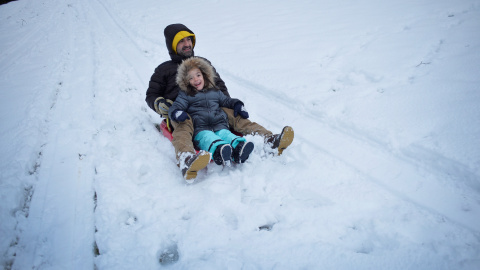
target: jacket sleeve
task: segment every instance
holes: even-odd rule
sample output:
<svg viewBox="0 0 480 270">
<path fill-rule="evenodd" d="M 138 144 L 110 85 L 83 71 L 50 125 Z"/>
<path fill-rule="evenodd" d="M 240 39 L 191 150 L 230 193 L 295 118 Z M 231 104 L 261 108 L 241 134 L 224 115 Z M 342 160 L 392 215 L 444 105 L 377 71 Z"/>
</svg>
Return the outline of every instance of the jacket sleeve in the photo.
<svg viewBox="0 0 480 270">
<path fill-rule="evenodd" d="M 155 105 L 157 99 L 164 96 L 166 87 L 166 81 L 162 72 L 162 67 L 161 65 L 156 68 L 154 73 L 151 77 L 149 84 L 149 86 L 146 93 L 146 99 L 145 99 L 149 107 L 153 110 L 158 112 Z"/>
<path fill-rule="evenodd" d="M 230 96 L 226 96 L 223 92 L 218 91 L 219 99 L 219 103 L 220 107 L 226 107 L 232 109 L 233 109 L 236 103 L 239 102 L 243 104 L 239 99 L 228 97 Z"/>
<path fill-rule="evenodd" d="M 189 107 L 189 102 L 187 98 L 187 96 L 185 92 L 182 91 L 178 94 L 177 98 L 168 111 L 169 118 L 172 119 L 172 113 L 177 110 L 181 110 L 187 112 L 187 111 Z"/>
</svg>

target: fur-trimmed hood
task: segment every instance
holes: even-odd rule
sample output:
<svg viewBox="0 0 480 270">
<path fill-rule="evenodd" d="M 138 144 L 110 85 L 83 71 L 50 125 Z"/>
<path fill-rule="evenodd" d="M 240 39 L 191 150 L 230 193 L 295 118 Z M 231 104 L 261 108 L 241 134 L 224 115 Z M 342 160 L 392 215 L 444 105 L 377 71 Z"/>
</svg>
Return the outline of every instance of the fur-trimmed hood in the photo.
<svg viewBox="0 0 480 270">
<path fill-rule="evenodd" d="M 196 91 L 189 83 L 188 72 L 193 69 L 197 68 L 201 71 L 204 78 L 204 82 L 205 84 L 204 89 L 216 88 L 215 84 L 215 80 L 216 74 L 213 68 L 209 62 L 205 59 L 198 57 L 192 57 L 183 61 L 181 65 L 178 67 L 176 81 L 179 87 L 189 95 L 195 95 Z"/>
</svg>

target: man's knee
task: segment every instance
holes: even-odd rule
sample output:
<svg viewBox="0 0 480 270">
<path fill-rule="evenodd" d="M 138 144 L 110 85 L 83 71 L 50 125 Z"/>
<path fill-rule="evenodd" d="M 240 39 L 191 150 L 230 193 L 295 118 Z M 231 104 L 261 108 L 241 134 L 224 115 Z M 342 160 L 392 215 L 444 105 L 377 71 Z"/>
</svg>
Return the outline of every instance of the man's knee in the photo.
<svg viewBox="0 0 480 270">
<path fill-rule="evenodd" d="M 190 118 L 182 122 L 171 121 L 174 130 L 173 133 L 174 137 L 175 135 L 176 134 L 180 134 L 189 133 L 190 135 L 190 140 L 193 135 L 194 130 L 193 123 L 190 116 Z"/>
</svg>

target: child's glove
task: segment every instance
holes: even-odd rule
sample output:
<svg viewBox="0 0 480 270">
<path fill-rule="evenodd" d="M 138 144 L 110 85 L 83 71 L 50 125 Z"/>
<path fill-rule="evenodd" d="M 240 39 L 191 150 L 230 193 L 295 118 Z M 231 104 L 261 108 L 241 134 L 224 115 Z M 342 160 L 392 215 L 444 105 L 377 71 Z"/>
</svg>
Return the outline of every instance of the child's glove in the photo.
<svg viewBox="0 0 480 270">
<path fill-rule="evenodd" d="M 190 117 L 188 115 L 185 111 L 177 110 L 175 110 L 172 114 L 172 120 L 173 120 L 177 122 L 183 122 Z"/>
<path fill-rule="evenodd" d="M 243 118 L 245 119 L 249 118 L 249 115 L 247 111 L 245 110 L 244 105 L 242 102 L 236 102 L 234 106 L 234 115 L 236 118 L 238 114 L 239 115 Z"/>
</svg>

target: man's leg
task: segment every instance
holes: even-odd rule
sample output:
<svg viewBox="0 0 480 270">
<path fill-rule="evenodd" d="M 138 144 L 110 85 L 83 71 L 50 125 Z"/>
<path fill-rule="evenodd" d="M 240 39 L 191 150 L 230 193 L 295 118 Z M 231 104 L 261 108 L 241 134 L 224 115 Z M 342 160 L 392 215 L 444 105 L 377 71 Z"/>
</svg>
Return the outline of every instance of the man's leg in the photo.
<svg viewBox="0 0 480 270">
<path fill-rule="evenodd" d="M 245 119 L 240 116 L 235 117 L 234 115 L 234 111 L 233 110 L 228 108 L 222 107 L 223 111 L 227 114 L 229 122 L 230 127 L 235 131 L 240 133 L 244 135 L 260 135 L 266 138 L 272 136 L 273 134 L 272 132 L 266 129 L 262 126 L 254 122 L 252 122 L 248 119 Z"/>
<path fill-rule="evenodd" d="M 284 149 L 286 149 L 292 142 L 294 138 L 294 133 L 293 128 L 288 126 L 284 127 L 281 133 L 273 135 L 273 133 L 262 126 L 258 124 L 247 119 L 245 119 L 240 116 L 235 117 L 232 109 L 222 107 L 222 108 L 228 117 L 230 127 L 235 131 L 240 133 L 244 135 L 254 135 L 258 134 L 265 138 L 265 142 L 269 145 L 274 149 L 278 149 L 278 155 L 282 154 Z"/>
<path fill-rule="evenodd" d="M 197 154 L 194 148 L 192 138 L 194 129 L 192 120 L 190 118 L 180 123 L 173 121 L 171 121 L 174 130 L 172 134 L 173 136 L 172 143 L 175 149 L 176 157 L 181 171 L 183 176 L 187 180 L 194 179 L 197 175 L 197 171 L 201 170 L 207 166 L 210 160 L 210 154 L 205 151 L 201 151 Z"/>
<path fill-rule="evenodd" d="M 194 132 L 193 123 L 191 117 L 183 122 L 170 121 L 174 129 L 172 135 L 173 136 L 172 143 L 175 149 L 176 156 L 178 161 L 180 155 L 183 153 L 189 153 L 196 154 L 194 147 L 192 139 L 193 133 Z"/>
</svg>

